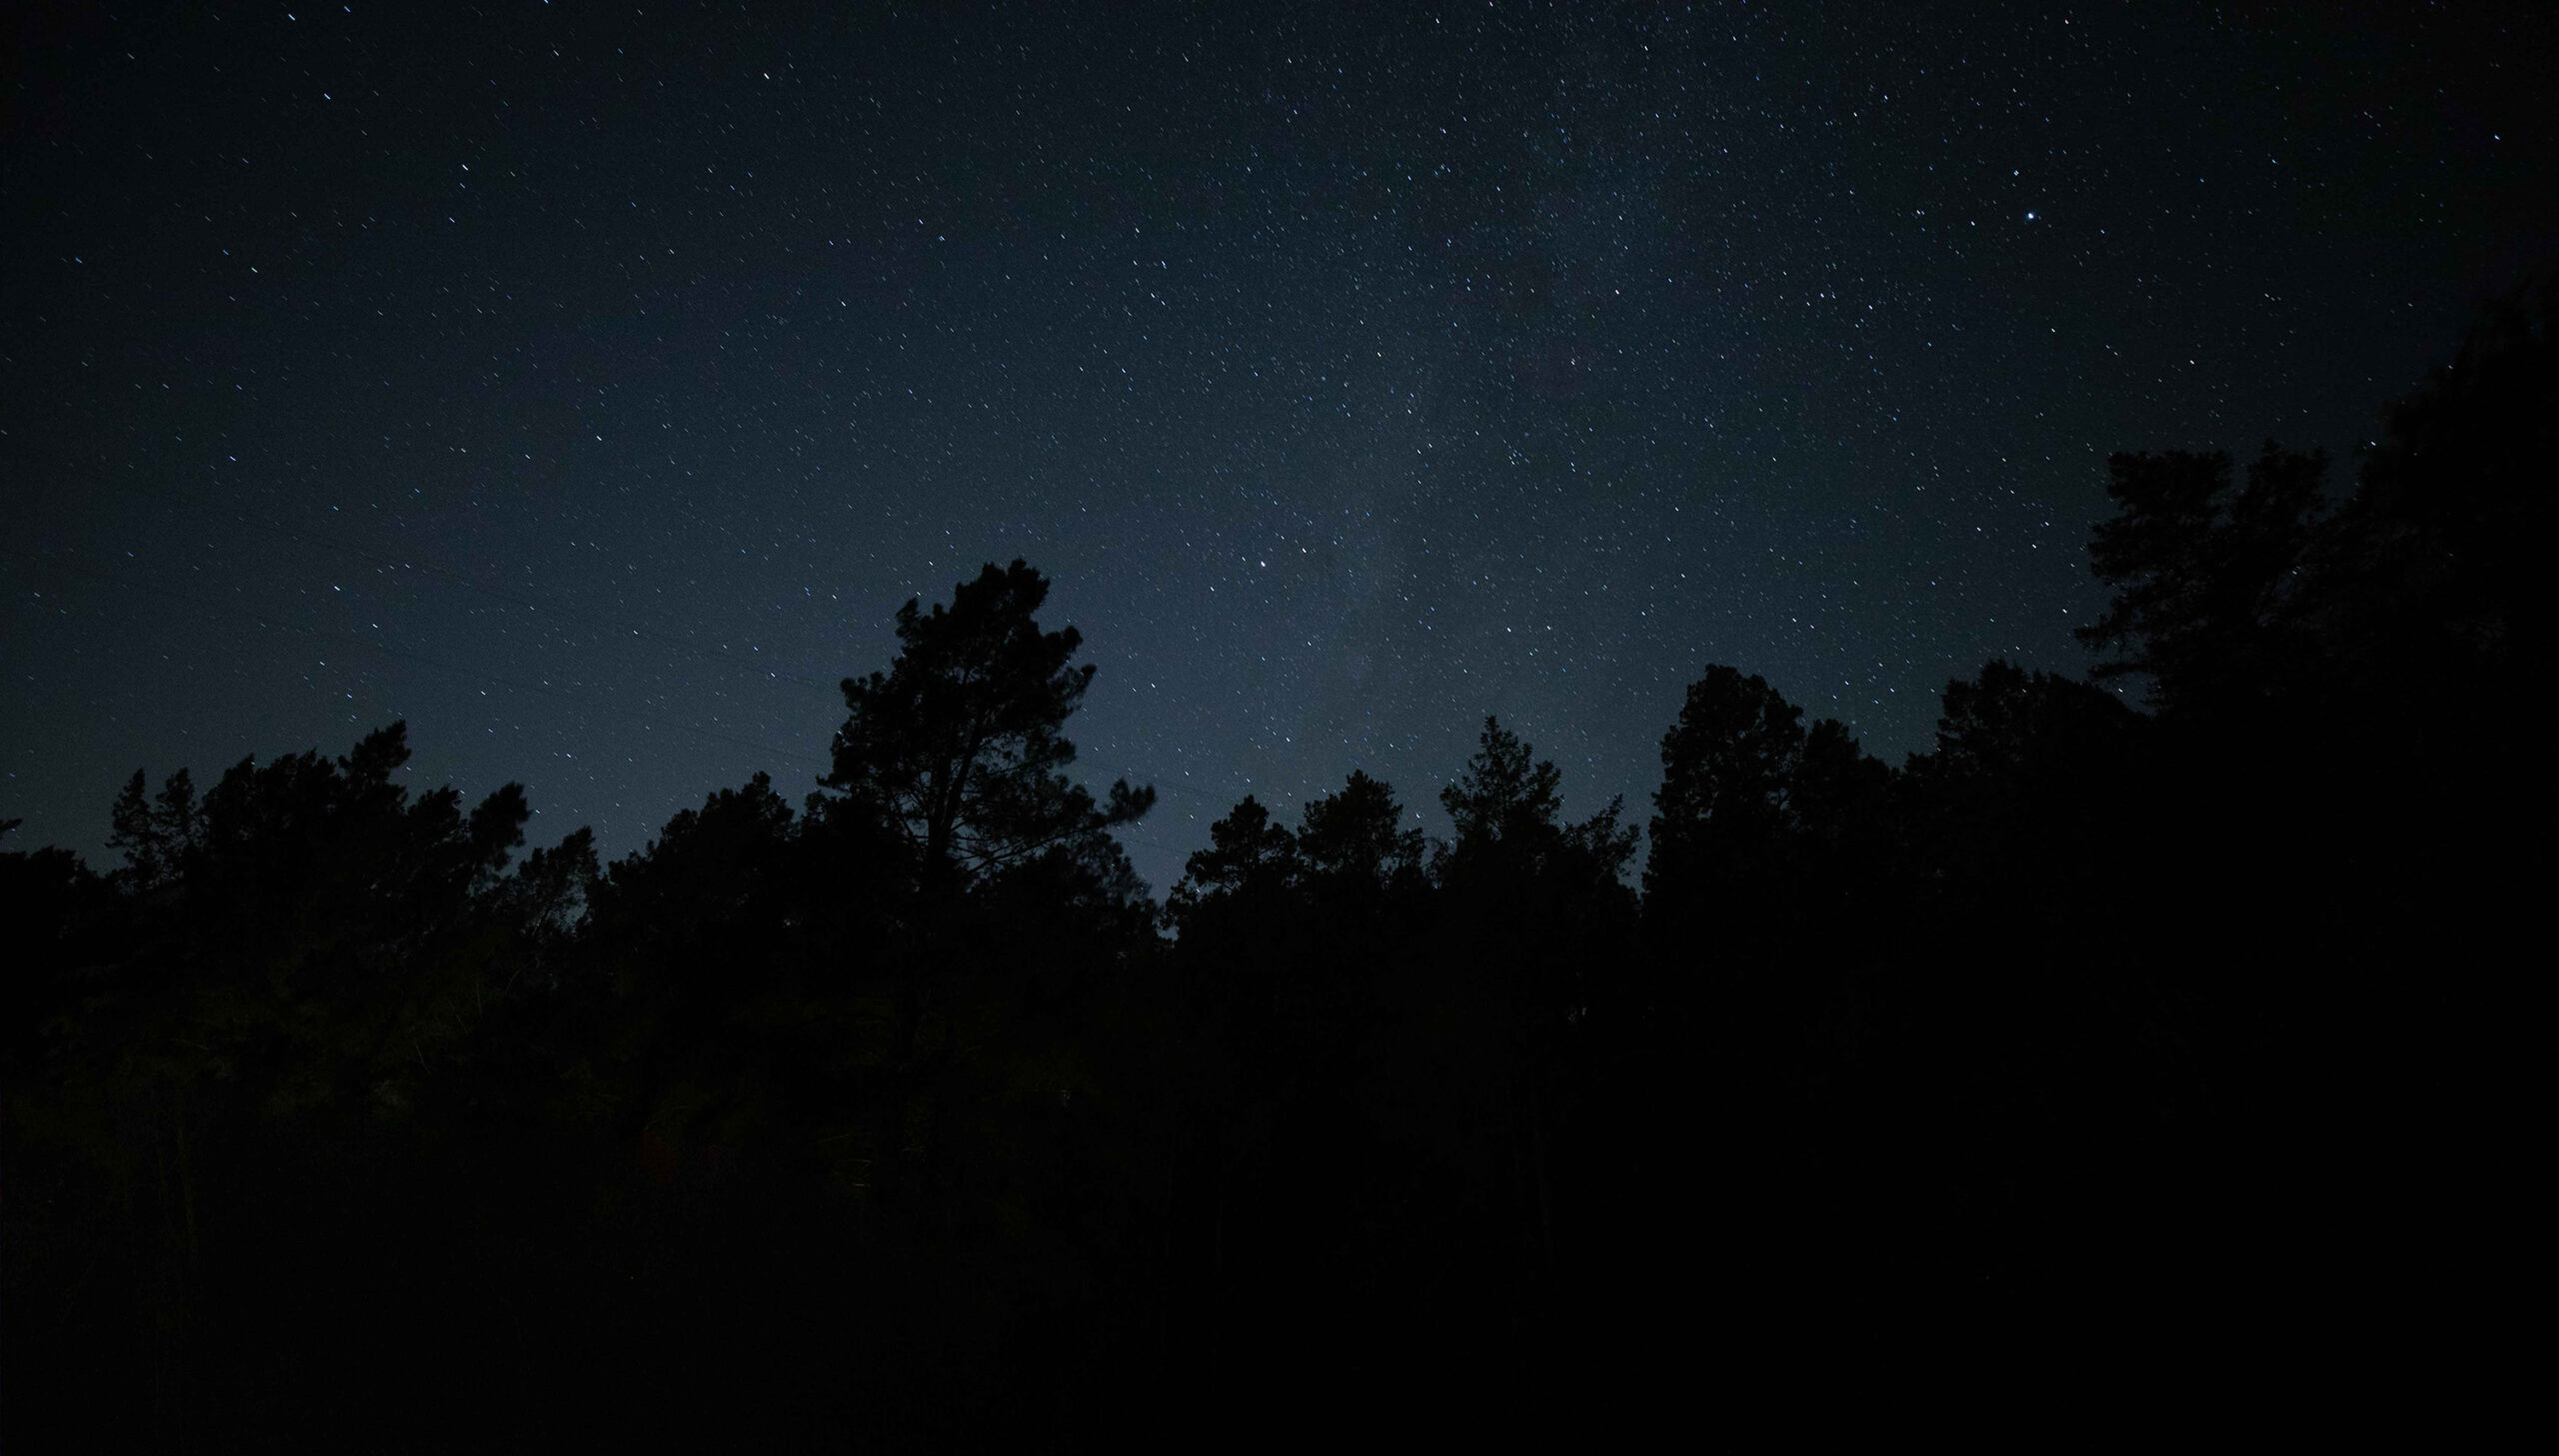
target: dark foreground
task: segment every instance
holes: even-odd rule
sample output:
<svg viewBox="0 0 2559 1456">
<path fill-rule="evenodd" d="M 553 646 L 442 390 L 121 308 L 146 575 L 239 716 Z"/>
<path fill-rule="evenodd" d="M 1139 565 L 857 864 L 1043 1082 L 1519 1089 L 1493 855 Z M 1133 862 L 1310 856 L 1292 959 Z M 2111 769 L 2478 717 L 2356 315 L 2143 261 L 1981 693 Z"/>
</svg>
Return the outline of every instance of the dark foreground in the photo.
<svg viewBox="0 0 2559 1456">
<path fill-rule="evenodd" d="M 759 778 L 677 818 L 648 850 L 602 867 L 583 835 L 518 857 L 528 810 L 512 786 L 476 807 L 394 786 L 404 733 L 150 789 L 141 776 L 114 808 L 124 866 L 101 876 L 58 849 L 0 855 L 6 1106 L 0 1106 L 0 1428 L 13 1449 L 524 1446 L 568 1442 L 1101 1446 L 1138 1432 L 1217 1442 L 1376 1414 L 1511 1437 L 1751 1409 L 1827 1424 L 1923 1371 L 1990 1406 L 2065 1381 L 2148 1405 L 2222 1387 L 2271 1392 L 2289 1367 L 2404 1369 L 2498 1287 L 2521 1180 L 2523 913 L 2538 882 L 2543 770 L 2522 732 L 2525 552 L 2546 550 L 2558 399 L 2549 308 L 2495 314 L 2460 362 L 2405 403 L 2340 505 L 2315 458 L 2122 457 L 2092 556 L 2117 608 L 2092 636 L 2156 690 L 2144 715 L 2104 688 L 1996 665 L 1949 687 L 1936 747 L 1892 768 L 1733 669 L 1711 670 L 1664 736 L 1664 783 L 1644 824 L 1560 816 L 1557 773 L 1495 723 L 1441 797 L 1455 836 L 1424 844 L 1391 788 L 1358 774 L 1286 825 L 1247 798 L 1159 908 L 1109 837 L 1153 798 L 1123 785 L 1099 803 L 1067 779 L 1079 640 L 1034 623 L 1047 584 L 1017 563 L 902 621 L 898 663 L 852 683 L 831 778 L 799 806 Z"/>
</svg>

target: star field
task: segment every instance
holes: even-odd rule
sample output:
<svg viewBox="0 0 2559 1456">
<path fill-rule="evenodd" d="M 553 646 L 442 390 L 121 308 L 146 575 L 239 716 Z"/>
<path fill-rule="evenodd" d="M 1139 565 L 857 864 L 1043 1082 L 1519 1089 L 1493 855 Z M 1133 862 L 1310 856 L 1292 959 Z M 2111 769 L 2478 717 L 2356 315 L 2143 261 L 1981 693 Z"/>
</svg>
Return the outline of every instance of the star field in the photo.
<svg viewBox="0 0 2559 1456">
<path fill-rule="evenodd" d="M 844 677 L 887 665 L 894 609 L 1019 555 L 1056 580 L 1046 622 L 1078 625 L 1102 673 L 1074 732 L 1089 779 L 1154 781 L 1164 801 L 1127 843 L 1159 890 L 1242 793 L 1287 806 L 1361 768 L 1393 781 L 1421 823 L 1491 712 L 1563 765 L 1574 810 L 1654 787 L 1659 736 L 1707 663 L 1736 664 L 1892 758 L 1927 741 L 1940 686 L 1993 656 L 2072 673 L 2088 663 L 2068 634 L 2103 605 L 2081 553 L 2112 450 L 2324 445 L 2348 470 L 2379 409 L 2447 351 L 2474 300 L 2550 249 L 2552 19 L 2520 5 L 2304 19 L 2278 7 L 2102 6 L 1994 18 L 1905 7 L 1500 5 L 1444 7 L 891 8 L 484 6 L 157 7 L 88 15 L 38 35 L 12 88 L 0 342 L 0 471 L 10 505 L 0 812 L 94 855 L 122 777 L 323 746 L 407 718 L 419 782 L 528 783 L 541 841 L 590 822 L 608 853 L 637 848 L 674 811 L 762 767 L 795 795 L 821 770 Z"/>
</svg>

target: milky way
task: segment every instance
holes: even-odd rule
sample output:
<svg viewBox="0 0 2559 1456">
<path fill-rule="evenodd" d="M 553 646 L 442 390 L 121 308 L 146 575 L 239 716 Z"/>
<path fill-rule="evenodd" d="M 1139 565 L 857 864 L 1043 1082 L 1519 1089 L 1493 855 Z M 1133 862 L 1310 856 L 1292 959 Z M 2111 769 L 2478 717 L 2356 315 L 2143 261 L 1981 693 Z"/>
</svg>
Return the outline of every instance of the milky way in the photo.
<svg viewBox="0 0 2559 1456">
<path fill-rule="evenodd" d="M 1394 782 L 1422 824 L 1489 712 L 1562 763 L 1572 808 L 1651 792 L 1660 734 L 1706 663 L 1737 664 L 1893 758 L 1926 742 L 1941 685 L 1992 658 L 2083 671 L 2070 631 L 2103 603 L 2082 555 L 2111 450 L 2319 445 L 2349 469 L 2380 408 L 2446 352 L 2477 297 L 2508 282 L 2554 238 L 2553 22 L 2522 6 L 2320 23 L 2269 10 L 2113 5 L 1984 21 L 1969 7 L 1553 7 L 905 10 L 836 15 L 557 5 L 158 9 L 36 33 L 14 84 L 0 300 L 0 461 L 10 509 L 0 813 L 95 854 L 121 777 L 319 746 L 407 718 L 419 782 L 528 783 L 542 840 L 591 822 L 611 853 L 638 847 L 671 812 L 760 768 L 796 794 L 822 769 L 842 677 L 886 665 L 895 608 L 1018 555 L 1057 580 L 1048 620 L 1078 625 L 1103 673 L 1075 729 L 1090 777 L 1157 782 L 1165 799 L 1129 846 L 1160 890 L 1240 794 L 1287 806 L 1361 766 Z"/>
</svg>

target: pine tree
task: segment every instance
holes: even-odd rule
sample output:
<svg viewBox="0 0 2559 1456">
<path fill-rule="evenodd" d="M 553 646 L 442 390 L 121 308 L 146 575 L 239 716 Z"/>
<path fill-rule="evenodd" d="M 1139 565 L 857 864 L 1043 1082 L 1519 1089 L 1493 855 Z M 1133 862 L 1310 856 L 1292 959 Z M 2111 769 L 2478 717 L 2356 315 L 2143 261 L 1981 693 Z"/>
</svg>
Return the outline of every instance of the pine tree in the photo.
<svg viewBox="0 0 2559 1456">
<path fill-rule="evenodd" d="M 876 815 L 904 839 L 929 891 L 966 886 L 1053 849 L 1085 850 L 1109 828 L 1138 819 L 1155 803 L 1155 789 L 1115 781 L 1105 805 L 1065 775 L 1077 751 L 1061 730 L 1088 691 L 1097 669 L 1070 666 L 1082 643 L 1074 627 L 1044 634 L 1034 618 L 1050 590 L 1048 581 L 1019 559 L 1005 570 L 988 564 L 974 582 L 957 585 L 952 603 L 924 613 L 913 599 L 896 616 L 902 651 L 890 671 L 842 683 L 850 716 L 833 740 L 834 771 L 821 780 L 857 809 Z"/>
</svg>

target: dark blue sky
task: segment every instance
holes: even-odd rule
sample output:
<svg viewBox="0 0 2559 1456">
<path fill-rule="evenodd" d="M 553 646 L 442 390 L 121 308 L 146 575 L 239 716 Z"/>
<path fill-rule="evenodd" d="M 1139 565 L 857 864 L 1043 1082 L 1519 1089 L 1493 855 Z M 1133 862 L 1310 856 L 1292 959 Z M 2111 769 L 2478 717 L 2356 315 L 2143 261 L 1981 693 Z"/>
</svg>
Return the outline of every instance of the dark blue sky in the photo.
<svg viewBox="0 0 2559 1456">
<path fill-rule="evenodd" d="M 822 767 L 843 676 L 886 666 L 896 606 L 1019 555 L 1057 579 L 1048 621 L 1078 625 L 1103 673 L 1075 729 L 1091 778 L 1154 780 L 1165 798 L 1129 845 L 1159 890 L 1240 794 L 1292 806 L 1364 766 L 1426 811 L 1492 712 L 1564 765 L 1570 806 L 1646 798 L 1682 689 L 1713 661 L 1754 672 L 1891 759 L 1926 742 L 1941 685 L 1993 656 L 2080 672 L 2069 632 L 2102 604 L 2083 563 L 2108 451 L 2291 443 L 2351 454 L 2468 317 L 2559 237 L 2547 8 L 2096 5 L 1987 19 L 1979 6 L 997 7 L 129 6 L 29 28 L 14 65 L 0 208 L 0 476 L 8 509 L 0 814 L 95 854 L 122 777 L 323 746 L 407 718 L 419 783 L 528 783 L 542 841 L 587 822 L 617 854 L 710 790 L 765 767 L 795 796 Z"/>
</svg>

